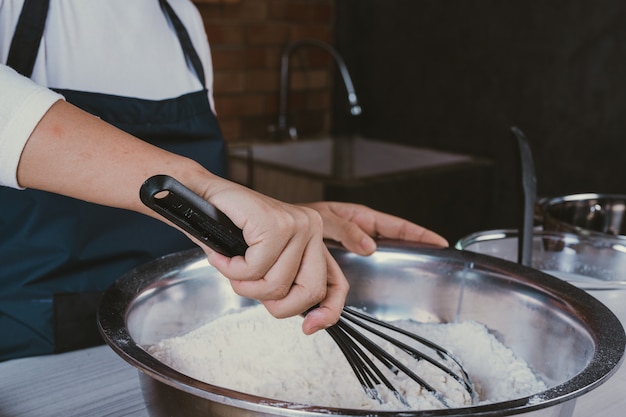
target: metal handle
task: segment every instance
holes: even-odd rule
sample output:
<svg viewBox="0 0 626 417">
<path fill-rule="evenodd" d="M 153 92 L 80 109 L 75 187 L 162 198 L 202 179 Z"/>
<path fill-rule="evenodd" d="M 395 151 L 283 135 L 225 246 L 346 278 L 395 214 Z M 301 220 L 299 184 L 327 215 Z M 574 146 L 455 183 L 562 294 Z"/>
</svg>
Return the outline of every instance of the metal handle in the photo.
<svg viewBox="0 0 626 417">
<path fill-rule="evenodd" d="M 140 189 L 140 199 L 145 205 L 183 229 L 201 241 L 215 251 L 226 256 L 243 256 L 248 246 L 243 238 L 242 231 L 222 212 L 210 203 L 199 196 L 172 177 L 165 175 L 157 175 L 146 180 Z"/>
<path fill-rule="evenodd" d="M 532 153 L 527 139 L 523 132 L 517 127 L 511 127 L 511 133 L 517 142 L 520 162 L 523 196 L 523 206 L 522 217 L 518 239 L 518 263 L 525 266 L 532 267 L 532 254 L 534 215 L 535 204 L 537 191 L 536 192 L 537 184 Z"/>
</svg>

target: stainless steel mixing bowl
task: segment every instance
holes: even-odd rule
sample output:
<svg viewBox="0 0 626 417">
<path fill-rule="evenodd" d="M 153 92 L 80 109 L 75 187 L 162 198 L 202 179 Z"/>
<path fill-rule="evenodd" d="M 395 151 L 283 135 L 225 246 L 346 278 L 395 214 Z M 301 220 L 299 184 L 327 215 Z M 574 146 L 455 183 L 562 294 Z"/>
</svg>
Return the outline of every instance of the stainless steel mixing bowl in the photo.
<svg viewBox="0 0 626 417">
<path fill-rule="evenodd" d="M 558 277 L 586 290 L 595 290 L 626 289 L 626 241 L 605 235 L 601 236 L 592 236 L 537 229 L 533 232 L 532 253 L 532 267 Z M 457 249 L 463 249 L 504 259 L 513 262 L 517 262 L 518 252 L 518 230 L 488 230 L 474 233 L 460 239 L 455 245 Z"/>
<path fill-rule="evenodd" d="M 158 361 L 142 348 L 164 338 L 182 334 L 231 309 L 256 303 L 234 294 L 227 280 L 208 264 L 203 253 L 195 250 L 170 255 L 131 271 L 106 291 L 99 312 L 99 325 L 106 342 L 124 359 L 139 370 L 143 394 L 151 416 L 369 416 L 505 416 L 514 415 L 556 417 L 571 416 L 575 399 L 601 384 L 615 372 L 624 355 L 626 336 L 616 316 L 601 303 L 580 289 L 539 271 L 499 259 L 467 251 L 426 247 L 400 242 L 380 242 L 378 251 L 370 257 L 359 256 L 334 246 L 329 247 L 351 283 L 348 304 L 363 308 L 384 319 L 412 318 L 423 322 L 452 322 L 456 320 L 474 320 L 484 323 L 506 345 L 526 361 L 550 388 L 530 397 L 465 408 L 416 412 L 377 412 L 302 405 L 247 394 L 204 383 L 182 374 Z"/>
<path fill-rule="evenodd" d="M 614 194 L 605 194 L 585 193 L 541 199 L 538 203 L 540 215 L 543 219 L 543 228 L 547 230 L 560 231 L 590 236 L 606 237 L 607 235 L 626 240 L 626 195 Z"/>
</svg>

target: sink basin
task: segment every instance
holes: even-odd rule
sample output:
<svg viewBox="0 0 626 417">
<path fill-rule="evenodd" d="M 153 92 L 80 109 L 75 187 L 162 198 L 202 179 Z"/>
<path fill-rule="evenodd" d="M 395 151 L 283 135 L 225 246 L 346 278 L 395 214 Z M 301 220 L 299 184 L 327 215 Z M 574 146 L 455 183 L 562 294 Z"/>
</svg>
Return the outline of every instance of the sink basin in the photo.
<svg viewBox="0 0 626 417">
<path fill-rule="evenodd" d="M 304 140 L 234 145 L 230 148 L 228 161 L 229 179 L 269 196 L 288 203 L 301 203 L 325 200 L 357 203 L 404 218 L 436 231 L 452 242 L 473 231 L 488 228 L 491 221 L 491 197 L 493 164 L 488 160 L 472 156 L 404 145 L 360 137 L 330 137 L 326 136 Z M 458 207 L 463 207 L 464 216 L 458 216 Z"/>
<path fill-rule="evenodd" d="M 230 149 L 230 157 L 253 158 L 255 163 L 264 163 L 325 178 L 351 180 L 367 178 L 471 161 L 470 156 L 423 148 L 414 147 L 358 137 L 345 137 L 343 138 L 323 138 L 276 143 L 256 144 Z"/>
</svg>

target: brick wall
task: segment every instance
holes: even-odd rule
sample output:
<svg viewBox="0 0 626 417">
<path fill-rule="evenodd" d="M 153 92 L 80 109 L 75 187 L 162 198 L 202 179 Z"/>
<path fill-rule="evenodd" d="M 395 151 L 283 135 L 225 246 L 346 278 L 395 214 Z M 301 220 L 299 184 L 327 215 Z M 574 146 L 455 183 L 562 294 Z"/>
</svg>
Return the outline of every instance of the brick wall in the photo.
<svg viewBox="0 0 626 417">
<path fill-rule="evenodd" d="M 304 38 L 313 38 L 333 44 L 334 0 L 194 0 L 203 18 L 212 51 L 215 76 L 214 88 L 217 114 L 226 140 L 231 143 L 244 140 L 271 140 L 270 127 L 277 124 L 279 103 L 280 57 L 285 46 L 290 42 Z M 294 51 L 291 61 L 291 78 L 288 114 L 289 125 L 295 125 L 300 136 L 324 133 L 330 131 L 330 122 L 334 65 L 330 57 L 321 48 L 303 47 Z"/>
</svg>

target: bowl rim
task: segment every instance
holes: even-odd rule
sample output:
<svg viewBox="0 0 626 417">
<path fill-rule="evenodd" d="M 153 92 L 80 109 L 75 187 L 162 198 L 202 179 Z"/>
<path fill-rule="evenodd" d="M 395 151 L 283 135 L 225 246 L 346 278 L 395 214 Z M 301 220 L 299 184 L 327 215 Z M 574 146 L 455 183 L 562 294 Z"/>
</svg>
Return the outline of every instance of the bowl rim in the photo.
<svg viewBox="0 0 626 417">
<path fill-rule="evenodd" d="M 626 240 L 617 238 L 611 235 L 603 234 L 598 235 L 578 234 L 571 232 L 552 230 L 543 230 L 541 226 L 533 228 L 533 239 L 547 239 L 573 246 L 583 244 L 598 250 L 606 250 L 611 251 L 620 256 L 626 257 Z M 494 242 L 499 240 L 518 239 L 520 235 L 519 229 L 492 229 L 472 233 L 461 238 L 455 242 L 454 247 L 459 250 L 467 250 L 502 259 L 495 254 L 480 252 L 471 247 L 475 244 L 479 244 L 483 242 Z M 579 288 L 586 290 L 626 290 L 626 278 L 610 279 L 574 272 L 574 274 L 582 276 L 589 280 L 579 282 Z M 565 273 L 568 272 L 547 268 L 542 269 L 536 265 L 532 268 L 543 270 L 544 273 L 557 276 L 557 278 L 564 279 L 558 272 Z M 581 262 L 581 266 L 586 264 Z"/>
<path fill-rule="evenodd" d="M 553 406 L 572 400 L 602 384 L 616 372 L 624 358 L 626 347 L 626 334 L 619 320 L 611 310 L 586 292 L 568 283 L 543 272 L 495 257 L 453 248 L 437 248 L 422 244 L 402 241 L 380 240 L 377 252 L 390 251 L 409 251 L 419 256 L 445 256 L 456 262 L 472 263 L 492 272 L 514 274 L 522 276 L 553 294 L 558 294 L 569 303 L 594 312 L 584 317 L 596 324 L 597 333 L 594 338 L 597 346 L 589 363 L 582 370 L 567 381 L 530 396 L 495 403 L 451 409 L 412 411 L 386 411 L 349 409 L 306 405 L 261 397 L 206 383 L 183 374 L 157 360 L 135 341 L 129 333 L 126 323 L 132 302 L 153 284 L 173 278 L 161 272 L 184 261 L 206 262 L 206 257 L 200 248 L 169 254 L 135 268 L 120 277 L 104 292 L 97 314 L 98 327 L 107 345 L 123 359 L 142 373 L 156 381 L 201 398 L 248 410 L 284 416 L 320 415 L 396 417 L 400 415 L 409 417 L 442 416 L 495 416 L 520 414 Z M 349 253 L 346 249 L 332 242 L 327 242 L 331 253 Z"/>
<path fill-rule="evenodd" d="M 614 247 L 616 244 L 623 248 L 626 243 L 624 240 L 613 235 L 601 233 L 597 236 L 593 236 L 588 234 L 580 234 L 567 231 L 551 230 L 546 230 L 541 226 L 537 226 L 532 230 L 533 238 L 553 238 L 562 240 L 566 243 L 585 243 L 595 247 Z M 518 238 L 520 234 L 519 229 L 508 228 L 503 229 L 492 229 L 474 232 L 458 239 L 454 244 L 454 248 L 460 250 L 465 250 L 469 245 L 485 241 L 491 241 L 501 239 Z"/>
<path fill-rule="evenodd" d="M 600 199 L 611 199 L 622 200 L 626 201 L 626 194 L 608 193 L 598 193 L 589 192 L 585 193 L 579 193 L 554 196 L 543 197 L 538 200 L 539 205 L 547 205 L 556 204 L 564 202 L 578 201 Z"/>
<path fill-rule="evenodd" d="M 580 193 L 540 198 L 537 202 L 538 212 L 538 216 L 543 222 L 544 226 L 547 224 L 555 224 L 561 230 L 579 235 L 593 237 L 611 237 L 615 239 L 626 240 L 626 235 L 622 234 L 613 234 L 587 228 L 579 226 L 555 217 L 551 211 L 550 208 L 572 202 L 580 202 L 596 200 L 615 200 L 626 204 L 626 194 L 604 193 Z"/>
</svg>

